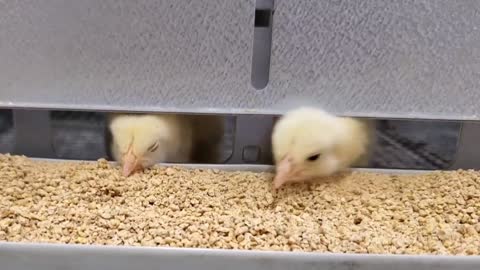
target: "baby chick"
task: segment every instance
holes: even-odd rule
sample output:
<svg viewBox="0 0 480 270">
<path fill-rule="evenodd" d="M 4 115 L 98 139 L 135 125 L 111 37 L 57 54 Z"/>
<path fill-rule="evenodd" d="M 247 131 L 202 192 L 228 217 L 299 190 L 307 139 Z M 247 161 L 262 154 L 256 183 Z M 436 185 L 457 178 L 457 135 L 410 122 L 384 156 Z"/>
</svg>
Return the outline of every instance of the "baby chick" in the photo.
<svg viewBox="0 0 480 270">
<path fill-rule="evenodd" d="M 109 128 L 112 134 L 111 147 L 111 151 L 114 159 L 122 164 L 123 168 L 123 175 L 128 176 L 134 172 L 151 166 L 160 162 L 172 162 L 177 163 L 188 162 L 191 158 L 193 133 L 191 120 L 188 116 L 169 114 L 115 114 L 110 117 L 109 122 Z"/>
<path fill-rule="evenodd" d="M 317 177 L 329 176 L 341 170 L 351 166 L 365 166 L 368 162 L 370 150 L 369 145 L 371 141 L 374 127 L 370 121 L 361 121 L 350 118 L 334 116 L 322 110 L 308 107 L 302 107 L 288 112 L 275 124 L 272 134 L 272 145 L 273 155 L 276 166 L 276 175 L 273 182 L 274 190 L 287 183 L 307 181 Z"/>
</svg>

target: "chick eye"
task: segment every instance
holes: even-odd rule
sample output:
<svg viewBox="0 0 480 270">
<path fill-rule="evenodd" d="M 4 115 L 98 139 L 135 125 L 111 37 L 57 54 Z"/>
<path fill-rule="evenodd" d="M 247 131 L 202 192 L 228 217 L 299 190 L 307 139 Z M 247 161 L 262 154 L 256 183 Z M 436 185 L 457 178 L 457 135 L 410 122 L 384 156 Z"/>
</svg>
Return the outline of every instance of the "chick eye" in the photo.
<svg viewBox="0 0 480 270">
<path fill-rule="evenodd" d="M 157 150 L 158 146 L 159 146 L 158 142 L 155 142 L 155 143 L 151 145 L 148 149 L 148 151 L 153 152 L 156 150 Z"/>
<path fill-rule="evenodd" d="M 315 154 L 317 155 L 313 155 L 307 158 L 308 161 L 313 161 L 317 160 L 320 156 L 320 154 Z"/>
</svg>

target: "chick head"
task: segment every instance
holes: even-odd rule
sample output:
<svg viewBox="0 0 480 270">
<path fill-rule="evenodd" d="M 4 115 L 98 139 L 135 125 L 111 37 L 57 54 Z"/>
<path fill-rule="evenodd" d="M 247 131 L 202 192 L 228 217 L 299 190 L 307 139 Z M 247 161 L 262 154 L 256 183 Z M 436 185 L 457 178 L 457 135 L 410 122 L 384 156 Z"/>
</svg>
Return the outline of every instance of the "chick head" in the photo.
<svg viewBox="0 0 480 270">
<path fill-rule="evenodd" d="M 113 117 L 110 123 L 110 128 L 112 135 L 112 153 L 115 160 L 121 163 L 124 176 L 128 176 L 134 172 L 151 166 L 160 161 L 164 160 L 166 156 L 166 144 L 170 135 L 169 134 L 168 124 L 160 118 L 153 115 L 121 115 Z"/>
<path fill-rule="evenodd" d="M 365 151 L 365 143 L 367 138 L 361 134 L 357 135 L 352 133 L 361 133 L 361 126 L 352 119 L 347 118 L 337 117 L 321 110 L 313 108 L 303 107 L 286 113 L 275 125 L 272 134 L 272 145 L 273 155 L 276 166 L 276 174 L 273 183 L 275 189 L 279 188 L 286 183 L 307 181 L 316 177 L 328 176 L 351 164 Z"/>
</svg>

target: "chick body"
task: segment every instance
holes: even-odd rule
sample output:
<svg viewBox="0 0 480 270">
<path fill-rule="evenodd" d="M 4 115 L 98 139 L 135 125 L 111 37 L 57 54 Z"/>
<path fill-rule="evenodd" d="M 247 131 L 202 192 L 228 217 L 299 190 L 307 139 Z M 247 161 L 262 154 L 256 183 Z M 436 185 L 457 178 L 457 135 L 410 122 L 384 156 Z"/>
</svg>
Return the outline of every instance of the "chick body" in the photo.
<svg viewBox="0 0 480 270">
<path fill-rule="evenodd" d="M 272 135 L 272 149 L 277 172 L 274 181 L 274 188 L 278 188 L 289 182 L 300 182 L 331 175 L 350 166 L 364 166 L 368 164 L 370 153 L 370 145 L 373 140 L 374 128 L 373 122 L 366 120 L 362 121 L 346 117 L 338 117 L 319 109 L 308 107 L 301 107 L 288 112 L 275 124 Z"/>
</svg>

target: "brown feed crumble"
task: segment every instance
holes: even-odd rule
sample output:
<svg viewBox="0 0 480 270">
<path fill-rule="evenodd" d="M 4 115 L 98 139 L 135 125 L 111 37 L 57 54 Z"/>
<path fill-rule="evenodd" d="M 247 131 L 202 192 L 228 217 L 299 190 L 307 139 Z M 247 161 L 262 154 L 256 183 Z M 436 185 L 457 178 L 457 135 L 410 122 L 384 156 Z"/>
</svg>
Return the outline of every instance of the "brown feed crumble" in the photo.
<svg viewBox="0 0 480 270">
<path fill-rule="evenodd" d="M 123 177 L 115 166 L 103 160 L 87 163 L 34 161 L 21 156 L 0 155 L 0 241 L 96 244 L 146 246 L 196 247 L 210 248 L 359 253 L 479 255 L 480 248 L 480 173 L 475 171 L 448 171 L 414 175 L 393 175 L 361 172 L 343 173 L 321 183 L 292 185 L 281 189 L 277 194 L 272 194 L 270 173 L 230 172 L 216 170 L 155 167 L 127 178 Z"/>
</svg>

